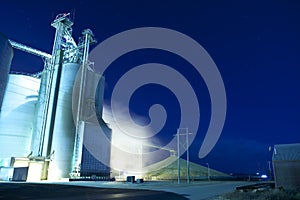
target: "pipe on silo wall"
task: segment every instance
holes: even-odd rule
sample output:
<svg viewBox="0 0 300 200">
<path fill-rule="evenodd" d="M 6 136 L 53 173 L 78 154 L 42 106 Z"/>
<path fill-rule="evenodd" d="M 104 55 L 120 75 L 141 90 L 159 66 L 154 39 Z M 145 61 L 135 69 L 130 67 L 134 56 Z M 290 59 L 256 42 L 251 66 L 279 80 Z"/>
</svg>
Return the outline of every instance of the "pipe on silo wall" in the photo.
<svg viewBox="0 0 300 200">
<path fill-rule="evenodd" d="M 44 135 L 45 139 L 43 145 L 43 153 L 41 153 L 45 156 L 52 154 L 51 149 L 55 119 L 56 112 L 57 108 L 57 104 L 59 89 L 60 84 L 62 67 L 63 59 L 63 53 L 65 53 L 61 50 L 57 50 L 53 61 L 53 66 L 50 70 L 49 77 L 49 90 L 46 92 L 50 94 L 49 95 L 46 110 L 45 125 L 45 130 Z"/>
<path fill-rule="evenodd" d="M 13 56 L 13 49 L 7 38 L 1 33 L 0 34 L 0 78 L 0 111 L 1 113 L 2 104 L 7 84 L 8 78 L 8 74 L 10 70 L 10 67 Z"/>
<path fill-rule="evenodd" d="M 10 74 L 8 80 L 7 88 L 4 96 L 3 103 L 3 108 L 0 114 L 0 160 L 6 159 L 10 159 L 12 157 L 26 157 L 31 153 L 30 148 L 34 123 L 36 105 L 38 97 L 38 92 L 40 83 L 40 79 L 33 77 L 24 75 Z"/>
<path fill-rule="evenodd" d="M 41 79 L 39 92 L 35 115 L 35 121 L 33 129 L 33 135 L 31 143 L 31 152 L 32 150 L 34 156 L 42 156 L 43 145 L 45 137 L 45 132 L 47 109 L 48 100 L 47 97 L 47 90 L 49 87 L 48 82 L 49 84 L 50 74 L 50 70 L 48 69 L 44 69 L 41 73 Z"/>
</svg>

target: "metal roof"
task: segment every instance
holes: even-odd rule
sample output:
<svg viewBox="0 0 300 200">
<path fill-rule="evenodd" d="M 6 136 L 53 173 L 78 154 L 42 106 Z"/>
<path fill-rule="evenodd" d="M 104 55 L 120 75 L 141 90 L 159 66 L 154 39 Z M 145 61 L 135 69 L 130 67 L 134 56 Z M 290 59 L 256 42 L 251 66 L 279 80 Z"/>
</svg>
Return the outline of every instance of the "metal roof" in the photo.
<svg viewBox="0 0 300 200">
<path fill-rule="evenodd" d="M 273 160 L 276 161 L 291 160 L 289 161 L 296 160 L 300 160 L 300 143 L 296 143 L 292 144 L 283 144 L 275 145 L 274 148 L 273 156 Z"/>
</svg>

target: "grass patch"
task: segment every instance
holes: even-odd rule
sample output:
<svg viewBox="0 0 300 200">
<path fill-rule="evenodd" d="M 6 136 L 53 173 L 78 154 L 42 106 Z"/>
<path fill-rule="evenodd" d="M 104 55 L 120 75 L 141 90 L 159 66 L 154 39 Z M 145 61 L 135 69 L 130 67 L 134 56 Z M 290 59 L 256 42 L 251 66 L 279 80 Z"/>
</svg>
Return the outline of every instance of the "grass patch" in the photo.
<svg viewBox="0 0 300 200">
<path fill-rule="evenodd" d="M 236 191 L 229 193 L 223 195 L 213 199 L 216 200 L 300 200 L 300 189 L 288 190 L 280 189 L 282 190 L 276 189 L 271 189 L 267 190 L 256 190 L 244 192 L 242 191 Z"/>
</svg>

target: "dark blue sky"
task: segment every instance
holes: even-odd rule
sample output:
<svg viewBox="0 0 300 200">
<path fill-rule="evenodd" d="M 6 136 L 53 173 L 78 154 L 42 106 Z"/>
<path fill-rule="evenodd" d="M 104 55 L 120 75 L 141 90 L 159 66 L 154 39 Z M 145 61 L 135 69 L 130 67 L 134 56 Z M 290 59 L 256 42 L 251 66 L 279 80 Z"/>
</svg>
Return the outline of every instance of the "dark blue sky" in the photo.
<svg viewBox="0 0 300 200">
<path fill-rule="evenodd" d="M 223 79 L 226 90 L 228 105 L 226 121 L 221 137 L 214 149 L 207 157 L 201 160 L 198 158 L 199 142 L 194 142 L 191 147 L 191 160 L 202 164 L 209 163 L 211 167 L 228 173 L 233 172 L 253 173 L 259 170 L 264 171 L 267 167 L 267 162 L 271 157 L 268 147 L 275 144 L 300 142 L 300 12 L 300 3 L 296 1 L 199 1 L 158 0 L 96 1 L 84 0 L 80 1 L 54 1 L 49 2 L 31 1 L 9 1 L 1 2 L 0 22 L 1 32 L 11 39 L 51 53 L 55 29 L 49 25 L 58 13 L 76 11 L 73 36 L 76 40 L 81 35 L 81 31 L 86 28 L 92 29 L 99 42 L 119 32 L 134 28 L 152 26 L 170 28 L 181 32 L 191 37 L 204 47 L 216 63 Z M 154 61 L 176 66 L 183 61 L 165 52 L 138 52 L 134 55 L 130 53 L 116 61 L 113 65 L 123 65 L 119 72 L 144 62 Z M 12 71 L 35 72 L 40 71 L 43 67 L 41 59 L 16 51 L 12 66 Z M 201 112 L 204 122 L 200 129 L 203 134 L 199 134 L 198 139 L 202 139 L 209 120 L 209 106 L 204 99 Z M 143 114 L 143 107 L 140 105 L 131 107 L 136 112 Z M 205 85 L 200 81 L 199 85 L 192 87 L 205 92 Z M 165 100 L 154 98 L 153 103 Z M 161 92 L 167 96 L 172 95 L 167 92 Z M 187 76 L 194 76 L 191 70 Z M 178 121 L 175 116 L 174 122 Z M 135 96 L 139 98 L 138 92 Z"/>
</svg>

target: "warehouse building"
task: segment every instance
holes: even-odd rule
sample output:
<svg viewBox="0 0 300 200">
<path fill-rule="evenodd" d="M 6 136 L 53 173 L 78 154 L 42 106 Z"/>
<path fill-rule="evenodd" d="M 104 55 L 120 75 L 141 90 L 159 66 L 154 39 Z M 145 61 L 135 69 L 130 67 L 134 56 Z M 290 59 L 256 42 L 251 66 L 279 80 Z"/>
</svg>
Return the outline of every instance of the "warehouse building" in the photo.
<svg viewBox="0 0 300 200">
<path fill-rule="evenodd" d="M 284 144 L 276 145 L 274 146 L 273 159 L 274 176 L 275 176 L 276 187 L 291 188 L 300 188 L 300 143 L 296 143 L 294 144 Z"/>
</svg>

